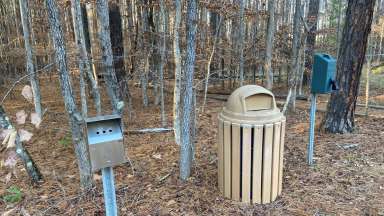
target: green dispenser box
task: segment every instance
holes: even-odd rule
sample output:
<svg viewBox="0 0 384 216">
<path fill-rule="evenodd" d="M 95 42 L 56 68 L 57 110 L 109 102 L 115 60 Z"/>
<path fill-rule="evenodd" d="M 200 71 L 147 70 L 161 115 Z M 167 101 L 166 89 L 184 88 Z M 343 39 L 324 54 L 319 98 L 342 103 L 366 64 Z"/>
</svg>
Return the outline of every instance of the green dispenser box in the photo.
<svg viewBox="0 0 384 216">
<path fill-rule="evenodd" d="M 331 56 L 327 54 L 322 53 L 318 53 L 314 55 L 314 60 L 312 76 L 311 91 L 312 93 L 317 94 L 325 94 L 330 93 L 333 91 L 338 90 L 338 88 L 335 81 L 336 71 L 336 59 L 335 59 Z"/>
</svg>

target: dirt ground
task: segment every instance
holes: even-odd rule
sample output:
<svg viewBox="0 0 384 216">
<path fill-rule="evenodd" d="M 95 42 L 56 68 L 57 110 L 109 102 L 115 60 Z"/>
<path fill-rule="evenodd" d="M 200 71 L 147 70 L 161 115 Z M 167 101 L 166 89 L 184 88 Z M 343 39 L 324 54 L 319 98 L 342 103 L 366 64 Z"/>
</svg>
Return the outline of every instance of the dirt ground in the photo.
<svg viewBox="0 0 384 216">
<path fill-rule="evenodd" d="M 384 119 L 381 115 L 366 117 L 356 117 L 357 130 L 351 134 L 327 134 L 316 132 L 315 157 L 316 165 L 308 168 L 305 161 L 308 136 L 308 125 L 309 111 L 303 107 L 294 114 L 288 115 L 284 159 L 284 179 L 282 195 L 274 203 L 266 205 L 248 205 L 225 199 L 219 192 L 217 186 L 217 155 L 216 151 L 217 115 L 225 101 L 208 99 L 206 112 L 199 115 L 195 159 L 192 176 L 187 182 L 181 182 L 178 178 L 178 169 L 179 147 L 174 143 L 173 133 L 147 134 L 126 134 L 125 139 L 126 153 L 133 165 L 124 164 L 114 169 L 119 210 L 121 215 L 384 215 Z M 71 138 L 57 82 L 46 80 L 43 93 L 43 103 L 47 110 L 40 129 L 33 129 L 32 125 L 22 126 L 35 134 L 33 138 L 25 144 L 44 176 L 44 181 L 39 185 L 32 186 L 21 163 L 17 164 L 17 177 L 13 176 L 7 184 L 4 178 L 0 178 L 0 196 L 7 194 L 7 187 L 16 186 L 22 190 L 23 198 L 18 204 L 10 204 L 0 199 L 0 213 L 11 211 L 10 215 L 93 215 L 104 215 L 102 187 L 99 172 L 94 175 L 96 186 L 92 191 L 86 193 L 79 190 L 78 169 L 71 142 L 64 141 Z M 124 121 L 128 130 L 160 126 L 159 108 L 152 105 L 148 108 L 142 108 L 138 89 L 134 88 L 134 107 L 132 119 L 125 115 Z M 15 92 L 13 98 L 8 99 L 4 107 L 14 120 L 15 113 L 21 109 L 31 112 L 32 108 L 20 95 L 21 85 Z M 168 124 L 172 124 L 172 97 L 168 94 L 166 106 L 168 117 Z M 1 166 L 0 175 L 4 177 L 10 171 Z M 350 144 L 358 144 L 355 148 L 345 149 L 341 147 Z M 323 113 L 318 113 L 318 123 Z M 103 105 L 109 104 L 106 99 Z M 3 151 L 0 156 L 5 156 Z"/>
</svg>

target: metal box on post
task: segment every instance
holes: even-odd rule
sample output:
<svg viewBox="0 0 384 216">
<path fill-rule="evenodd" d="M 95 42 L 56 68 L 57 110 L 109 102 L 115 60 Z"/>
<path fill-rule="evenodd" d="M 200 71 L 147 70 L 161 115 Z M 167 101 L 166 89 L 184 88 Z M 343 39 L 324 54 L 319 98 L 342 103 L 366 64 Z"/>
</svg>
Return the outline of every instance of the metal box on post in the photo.
<svg viewBox="0 0 384 216">
<path fill-rule="evenodd" d="M 313 73 L 312 75 L 311 92 L 313 93 L 320 94 L 324 94 L 332 92 L 336 88 L 335 85 L 336 85 L 334 81 L 335 80 L 336 68 L 336 59 L 327 54 L 319 53 L 318 53 L 314 55 Z"/>
<path fill-rule="evenodd" d="M 92 170 L 95 171 L 103 168 L 110 167 L 126 162 L 125 156 L 125 152 L 123 144 L 123 134 L 121 126 L 121 117 L 118 115 L 107 115 L 103 116 L 99 116 L 86 119 L 87 135 L 89 147 L 89 151 Z"/>
<path fill-rule="evenodd" d="M 254 85 L 246 85 L 235 90 L 228 99 L 227 102 L 219 116 L 218 147 L 218 185 L 220 190 L 226 197 L 247 203 L 261 203 L 263 204 L 273 202 L 282 191 L 283 173 L 283 159 L 284 145 L 285 125 L 286 119 L 277 107 L 274 95 L 268 90 L 260 86 Z"/>
</svg>

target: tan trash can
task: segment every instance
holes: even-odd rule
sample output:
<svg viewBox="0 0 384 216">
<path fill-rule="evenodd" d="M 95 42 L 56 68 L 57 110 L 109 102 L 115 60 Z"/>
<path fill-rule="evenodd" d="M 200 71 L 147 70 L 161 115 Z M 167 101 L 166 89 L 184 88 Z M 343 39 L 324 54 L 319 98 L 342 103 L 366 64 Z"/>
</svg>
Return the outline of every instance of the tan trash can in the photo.
<svg viewBox="0 0 384 216">
<path fill-rule="evenodd" d="M 260 86 L 254 85 L 248 85 L 239 88 L 232 93 L 228 99 L 226 104 L 219 116 L 218 167 L 218 183 L 220 191 L 227 197 L 237 201 L 249 203 L 269 203 L 275 200 L 282 190 L 283 155 L 285 127 L 285 118 L 276 105 L 274 95 L 268 90 Z"/>
</svg>

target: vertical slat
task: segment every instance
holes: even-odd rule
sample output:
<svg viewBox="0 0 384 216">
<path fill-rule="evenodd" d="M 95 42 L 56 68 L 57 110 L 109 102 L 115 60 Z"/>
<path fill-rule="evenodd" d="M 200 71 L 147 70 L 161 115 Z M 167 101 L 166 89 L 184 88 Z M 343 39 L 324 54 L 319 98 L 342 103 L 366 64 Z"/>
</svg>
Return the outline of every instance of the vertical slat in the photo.
<svg viewBox="0 0 384 216">
<path fill-rule="evenodd" d="M 279 170 L 280 148 L 280 142 L 281 142 L 280 138 L 281 126 L 281 122 L 278 122 L 274 124 L 273 145 L 273 150 L 272 169 L 272 186 L 271 199 L 272 201 L 276 199 L 278 194 L 279 180 Z"/>
<path fill-rule="evenodd" d="M 252 193 L 252 202 L 255 203 L 261 204 L 262 199 L 261 201 L 262 181 L 262 160 L 263 148 L 262 150 L 263 144 L 263 126 L 261 125 L 257 125 L 254 127 L 253 152 L 253 171 L 252 182 L 253 180 L 252 186 L 253 184 Z"/>
<path fill-rule="evenodd" d="M 243 133 L 242 138 L 243 139 L 242 148 L 242 191 L 241 189 L 242 195 L 242 202 L 245 202 L 250 203 L 251 199 L 251 158 L 252 154 L 251 150 L 252 142 L 252 129 L 251 125 L 240 125 L 243 129 Z"/>
<path fill-rule="evenodd" d="M 224 168 L 224 160 L 223 162 L 224 156 L 224 146 L 223 134 L 224 130 L 223 126 L 223 122 L 220 118 L 218 121 L 219 126 L 218 137 L 218 178 L 218 186 L 221 193 L 225 192 L 224 191 L 224 172 L 223 174 Z"/>
<path fill-rule="evenodd" d="M 240 159 L 241 161 L 240 154 L 241 154 L 240 149 L 241 148 L 240 143 L 240 125 L 235 123 L 232 123 L 232 199 L 238 201 L 240 201 L 240 186 L 241 182 L 240 181 L 240 168 L 241 170 L 240 163 Z"/>
<path fill-rule="evenodd" d="M 223 132 L 224 142 L 224 196 L 228 198 L 231 198 L 231 168 L 232 170 L 231 163 L 231 159 L 232 161 L 231 154 L 231 123 L 227 121 L 224 121 L 224 128 Z"/>
<path fill-rule="evenodd" d="M 279 182 L 278 195 L 280 195 L 282 191 L 283 175 L 283 162 L 284 146 L 285 128 L 286 122 L 284 121 L 282 121 L 281 129 L 280 142 L 280 150 L 279 157 L 280 155 L 279 164 Z"/>
<path fill-rule="evenodd" d="M 263 164 L 262 193 L 262 203 L 269 203 L 271 200 L 271 192 L 272 162 L 272 157 L 273 137 L 273 124 L 266 124 L 264 128 L 264 134 L 263 155 Z"/>
</svg>

